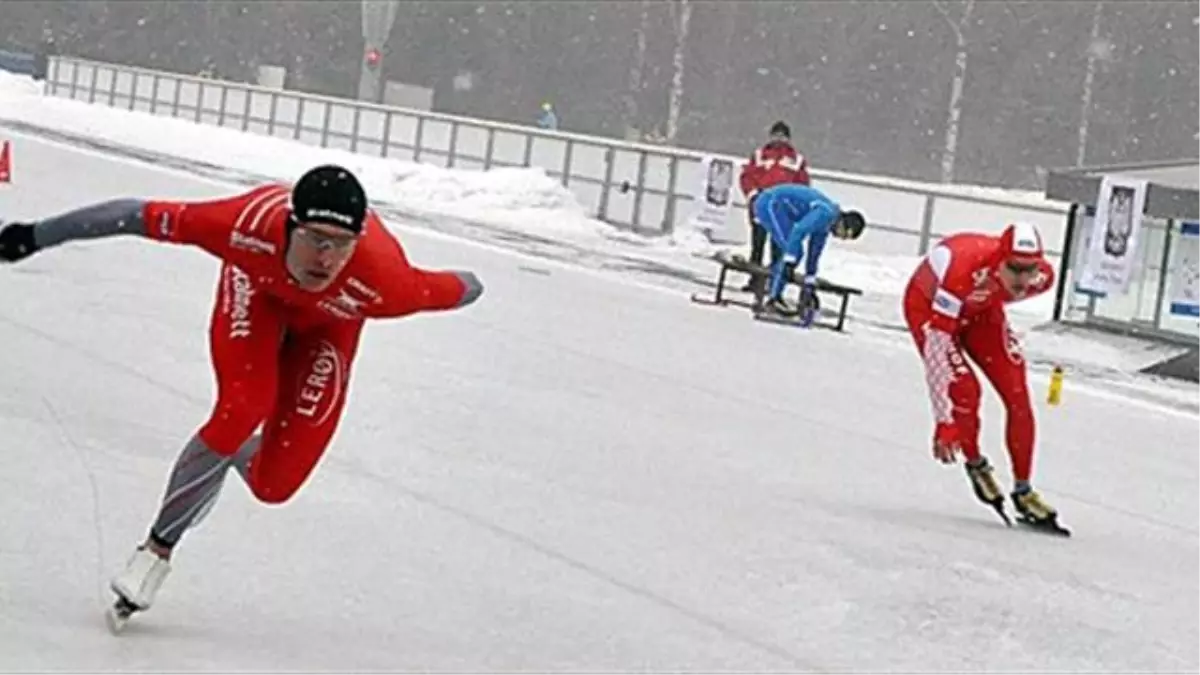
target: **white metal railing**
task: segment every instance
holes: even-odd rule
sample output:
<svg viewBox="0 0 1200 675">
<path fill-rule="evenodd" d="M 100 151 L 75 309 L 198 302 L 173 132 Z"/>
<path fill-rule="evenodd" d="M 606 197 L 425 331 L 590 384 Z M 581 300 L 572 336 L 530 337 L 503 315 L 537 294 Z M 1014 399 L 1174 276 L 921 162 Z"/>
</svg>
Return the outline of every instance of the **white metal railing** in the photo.
<svg viewBox="0 0 1200 675">
<path fill-rule="evenodd" d="M 705 153 L 361 102 L 61 56 L 51 57 L 46 86 L 47 95 L 179 118 L 325 147 L 452 168 L 479 169 L 508 166 L 536 166 L 560 180 L 596 218 L 640 231 L 669 233 L 687 221 Z M 1038 224 L 1048 242 L 1062 242 L 1068 205 L 1050 201 L 980 195 L 976 189 L 812 170 L 814 183 L 850 208 L 862 211 L 873 229 L 860 248 L 875 253 L 909 255 L 925 252 L 936 238 L 961 229 L 997 231 L 1010 221 L 1022 220 Z M 745 228 L 745 208 L 734 208 L 729 219 L 730 228 Z M 740 164 L 744 158 L 724 156 Z"/>
</svg>

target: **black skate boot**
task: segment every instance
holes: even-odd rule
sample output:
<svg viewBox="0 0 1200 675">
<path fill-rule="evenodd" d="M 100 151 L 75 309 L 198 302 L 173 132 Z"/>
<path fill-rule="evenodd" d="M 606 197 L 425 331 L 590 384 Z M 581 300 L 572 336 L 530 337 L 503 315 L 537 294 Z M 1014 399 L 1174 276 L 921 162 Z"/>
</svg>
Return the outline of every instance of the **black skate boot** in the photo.
<svg viewBox="0 0 1200 675">
<path fill-rule="evenodd" d="M 1037 530 L 1069 537 L 1071 532 L 1057 522 L 1058 515 L 1055 509 L 1046 503 L 1039 493 L 1028 487 L 1023 489 L 1019 488 L 1012 493 L 1011 497 L 1018 515 L 1018 521 L 1022 524 Z"/>
<path fill-rule="evenodd" d="M 993 468 L 988 461 L 986 457 L 980 456 L 979 461 L 973 464 L 969 462 L 965 464 L 965 469 L 972 486 L 974 494 L 980 501 L 989 506 L 1004 520 L 1005 524 L 1011 527 L 1012 523 L 1004 507 L 1003 494 L 995 480 Z"/>
</svg>

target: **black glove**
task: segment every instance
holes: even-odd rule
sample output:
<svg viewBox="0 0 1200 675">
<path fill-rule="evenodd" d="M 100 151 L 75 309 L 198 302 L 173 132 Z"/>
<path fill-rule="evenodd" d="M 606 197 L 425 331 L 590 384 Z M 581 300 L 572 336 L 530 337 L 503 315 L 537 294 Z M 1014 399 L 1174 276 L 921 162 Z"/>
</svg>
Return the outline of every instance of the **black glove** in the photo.
<svg viewBox="0 0 1200 675">
<path fill-rule="evenodd" d="M 35 242 L 33 225 L 24 223 L 10 223 L 0 228 L 0 261 L 15 262 L 34 254 L 38 249 Z"/>
</svg>

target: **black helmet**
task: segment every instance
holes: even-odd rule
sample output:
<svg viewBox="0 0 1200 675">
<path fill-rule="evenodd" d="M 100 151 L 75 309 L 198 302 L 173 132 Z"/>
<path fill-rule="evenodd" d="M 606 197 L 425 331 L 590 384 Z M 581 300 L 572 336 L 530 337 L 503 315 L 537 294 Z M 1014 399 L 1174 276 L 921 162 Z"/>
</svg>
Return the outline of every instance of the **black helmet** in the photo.
<svg viewBox="0 0 1200 675">
<path fill-rule="evenodd" d="M 781 135 L 787 138 L 791 139 L 790 128 L 784 121 L 777 121 L 769 128 L 769 135 Z"/>
<path fill-rule="evenodd" d="M 367 210 L 367 200 L 364 189 L 355 176 L 347 169 L 334 165 L 323 165 L 309 170 L 293 186 L 291 198 L 291 218 L 294 225 L 316 222 L 342 228 L 358 234 L 362 232 Z"/>
<path fill-rule="evenodd" d="M 858 239 L 862 234 L 865 228 L 866 223 L 864 218 L 861 213 L 853 210 L 842 211 L 840 218 L 840 222 L 847 234 L 849 239 Z"/>
</svg>

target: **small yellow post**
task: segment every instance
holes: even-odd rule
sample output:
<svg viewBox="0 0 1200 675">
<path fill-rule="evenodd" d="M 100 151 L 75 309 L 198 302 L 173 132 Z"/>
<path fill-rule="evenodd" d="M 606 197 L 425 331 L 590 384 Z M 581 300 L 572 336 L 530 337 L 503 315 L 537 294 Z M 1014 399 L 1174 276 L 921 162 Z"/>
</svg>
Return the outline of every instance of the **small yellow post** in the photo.
<svg viewBox="0 0 1200 675">
<path fill-rule="evenodd" d="M 1049 405 L 1058 405 L 1061 400 L 1061 393 L 1063 382 L 1064 369 L 1059 365 L 1054 365 L 1050 379 L 1047 401 Z"/>
</svg>

